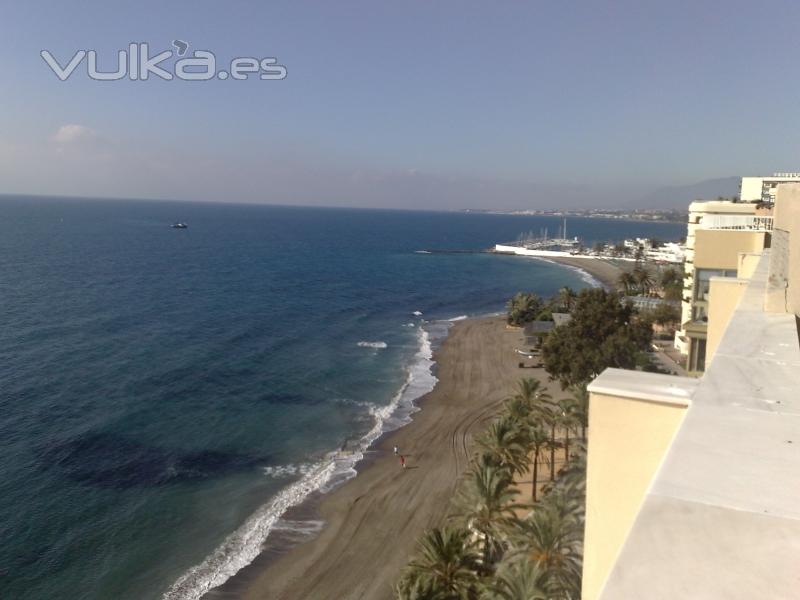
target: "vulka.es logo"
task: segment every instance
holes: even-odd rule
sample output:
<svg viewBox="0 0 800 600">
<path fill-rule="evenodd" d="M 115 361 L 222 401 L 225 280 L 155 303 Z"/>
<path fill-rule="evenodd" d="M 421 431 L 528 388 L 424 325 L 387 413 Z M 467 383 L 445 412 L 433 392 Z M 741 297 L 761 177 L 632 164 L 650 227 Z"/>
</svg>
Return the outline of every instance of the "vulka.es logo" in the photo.
<svg viewBox="0 0 800 600">
<path fill-rule="evenodd" d="M 276 58 L 265 58 L 239 57 L 231 59 L 227 69 L 217 71 L 217 60 L 214 53 L 203 50 L 196 50 L 186 57 L 189 46 L 187 42 L 177 39 L 172 41 L 172 45 L 176 48 L 178 59 L 171 62 L 175 55 L 172 50 L 166 50 L 151 56 L 149 43 L 129 43 L 127 50 L 118 50 L 116 62 L 105 63 L 105 70 L 101 70 L 96 50 L 78 50 L 68 61 L 62 62 L 56 59 L 49 50 L 41 50 L 40 55 L 56 76 L 62 81 L 66 81 L 76 70 L 80 64 L 85 62 L 87 76 L 91 79 L 99 81 L 113 81 L 127 78 L 133 81 L 146 81 L 152 76 L 169 81 L 176 79 L 188 81 L 207 81 L 215 78 L 220 79 L 246 80 L 251 76 L 257 76 L 262 80 L 281 80 L 286 78 L 287 70 L 285 66 L 278 64 Z M 117 68 L 108 71 L 109 66 Z"/>
</svg>

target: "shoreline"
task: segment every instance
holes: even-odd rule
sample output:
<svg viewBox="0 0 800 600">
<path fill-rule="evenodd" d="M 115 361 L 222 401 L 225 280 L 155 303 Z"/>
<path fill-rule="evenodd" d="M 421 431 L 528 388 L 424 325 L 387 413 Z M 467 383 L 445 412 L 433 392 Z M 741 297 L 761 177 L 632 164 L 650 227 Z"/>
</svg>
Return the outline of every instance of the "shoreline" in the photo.
<svg viewBox="0 0 800 600">
<path fill-rule="evenodd" d="M 483 428 L 522 375 L 547 378 L 542 369 L 520 372 L 512 349 L 522 342 L 522 332 L 506 329 L 503 317 L 469 318 L 456 322 L 434 355 L 438 381 L 433 390 L 415 401 L 418 409 L 410 423 L 379 438 L 356 468 L 358 475 L 327 494 L 317 493 L 285 514 L 282 520 L 321 523 L 321 527 L 300 539 L 292 539 L 290 547 L 281 547 L 281 530 L 268 541 L 258 557 L 223 584 L 202 596 L 208 600 L 230 599 L 307 598 L 338 600 L 345 598 L 391 598 L 391 587 L 414 550 L 417 538 L 425 529 L 442 524 L 458 479 L 469 459 L 472 435 Z M 391 449 L 396 444 L 408 459 L 408 469 L 401 469 Z"/>
<path fill-rule="evenodd" d="M 610 259 L 574 257 L 530 257 L 536 259 L 555 263 L 583 271 L 596 280 L 609 291 L 614 291 L 617 287 L 617 280 L 620 274 L 628 269 Z"/>
<path fill-rule="evenodd" d="M 396 459 L 391 453 L 392 446 L 396 444 L 402 449 L 408 445 L 407 440 L 415 440 L 418 420 L 427 420 L 426 409 L 438 396 L 457 395 L 462 391 L 458 385 L 441 381 L 442 366 L 450 361 L 462 362 L 474 357 L 482 362 L 483 348 L 477 347 L 470 357 L 449 350 L 449 341 L 462 329 L 475 327 L 475 323 L 496 321 L 500 323 L 508 338 L 514 334 L 505 329 L 505 318 L 495 316 L 469 317 L 460 316 L 449 320 L 452 326 L 441 345 L 433 350 L 432 369 L 436 382 L 432 390 L 413 400 L 413 409 L 405 413 L 406 423 L 397 428 L 384 432 L 365 449 L 360 458 L 351 468 L 352 475 L 329 491 L 314 490 L 299 503 L 288 507 L 273 528 L 257 555 L 247 564 L 220 585 L 210 589 L 201 596 L 204 600 L 226 600 L 232 598 L 287 598 L 304 597 L 299 590 L 283 596 L 282 589 L 291 587 L 291 583 L 284 574 L 296 562 L 303 563 L 305 554 L 298 549 L 319 548 L 333 544 L 335 540 L 320 541 L 332 522 L 338 527 L 343 526 L 344 518 L 336 512 L 347 514 L 347 502 L 337 498 L 353 497 L 354 489 L 368 488 L 368 484 L 360 480 L 378 463 Z M 622 267 L 604 260 L 569 257 L 529 257 L 557 264 L 580 272 L 589 285 L 598 285 L 613 290 Z M 494 382 L 494 387 L 511 390 L 521 376 L 541 377 L 543 385 L 548 377 L 539 369 L 523 373 L 517 368 L 518 359 L 509 345 L 507 362 L 511 369 L 508 377 Z M 392 575 L 396 578 L 412 552 L 409 548 Z M 456 471 L 447 475 L 453 490 L 460 472 L 456 466 Z M 440 517 L 419 530 L 413 537 L 413 544 L 423 529 L 439 524 L 444 516 Z M 462 450 L 463 456 L 461 462 L 465 465 L 469 455 L 469 445 L 465 440 Z M 321 597 L 321 590 L 309 589 L 302 592 L 315 595 L 307 597 Z M 442 419 L 437 429 L 446 429 L 454 424 Z M 342 587 L 339 593 L 344 594 L 341 598 L 350 597 L 346 587 Z M 309 563 L 306 568 L 310 571 L 316 565 Z M 388 586 L 385 598 L 392 597 Z M 446 510 L 448 502 L 444 501 L 441 510 Z M 334 505 L 338 507 L 337 511 L 327 508 Z M 516 345 L 524 343 L 520 338 Z M 503 394 L 500 401 L 509 394 Z M 410 465 L 414 460 L 409 456 Z"/>
<path fill-rule="evenodd" d="M 401 422 L 391 429 L 383 431 L 362 448 L 357 460 L 351 463 L 346 477 L 334 477 L 340 481 L 305 493 L 303 499 L 286 506 L 276 522 L 272 525 L 257 553 L 224 581 L 198 596 L 207 600 L 217 600 L 231 598 L 273 598 L 275 591 L 263 596 L 259 591 L 266 573 L 271 572 L 273 564 L 294 553 L 297 547 L 313 544 L 334 517 L 328 517 L 325 507 L 332 502 L 331 497 L 354 485 L 353 481 L 369 470 L 379 458 L 386 459 L 386 452 L 397 442 L 389 440 L 415 437 L 413 432 L 400 435 L 403 431 L 414 427 L 417 420 L 426 416 L 420 412 L 438 395 L 446 394 L 442 388 L 452 388 L 449 393 L 457 395 L 460 391 L 457 386 L 442 383 L 439 377 L 442 363 L 448 361 L 448 342 L 458 329 L 466 328 L 466 324 L 487 321 L 499 321 L 505 329 L 505 318 L 494 316 L 471 317 L 461 316 L 449 320 L 451 329 L 439 346 L 428 357 L 434 384 L 429 392 L 420 392 L 418 396 L 412 399 L 409 406 L 402 406 Z M 622 269 L 617 265 L 596 259 L 590 260 L 573 257 L 530 257 L 557 264 L 580 273 L 589 285 L 614 289 L 617 278 Z M 521 376 L 537 376 L 536 372 L 521 373 L 516 368 L 509 378 L 496 382 L 495 387 L 512 387 Z M 515 368 L 519 359 L 509 348 L 510 363 Z M 458 476 L 457 471 L 449 476 L 454 487 Z M 473 355 L 481 358 L 483 348 L 476 348 Z M 175 584 L 170 591 L 182 597 Z M 451 423 L 441 422 L 438 428 L 447 428 Z M 463 451 L 468 459 L 468 445 L 465 441 Z M 463 361 L 468 358 L 462 356 L 454 360 Z M 544 384 L 547 377 L 542 371 Z M 518 340 L 517 345 L 523 344 L 523 340 Z M 383 423 L 389 415 L 383 415 Z"/>
</svg>

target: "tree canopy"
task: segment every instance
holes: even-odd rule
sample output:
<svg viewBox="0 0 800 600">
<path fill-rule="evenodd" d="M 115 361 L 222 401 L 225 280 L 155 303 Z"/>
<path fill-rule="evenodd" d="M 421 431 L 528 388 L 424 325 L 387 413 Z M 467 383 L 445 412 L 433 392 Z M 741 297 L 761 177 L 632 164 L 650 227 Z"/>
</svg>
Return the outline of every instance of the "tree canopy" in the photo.
<svg viewBox="0 0 800 600">
<path fill-rule="evenodd" d="M 664 326 L 672 325 L 680 321 L 681 315 L 680 309 L 670 304 L 663 303 L 656 306 L 650 313 L 650 317 L 654 323 Z"/>
<path fill-rule="evenodd" d="M 652 338 L 652 328 L 649 322 L 639 317 L 632 305 L 621 303 L 617 295 L 598 288 L 581 290 L 578 296 L 569 322 L 553 330 L 544 342 L 542 353 L 545 368 L 552 377 L 560 382 L 563 388 L 584 384 L 595 377 L 606 368 L 612 367 L 633 369 L 636 364 L 636 357 L 639 352 L 646 350 Z"/>
<path fill-rule="evenodd" d="M 508 311 L 507 322 L 511 325 L 518 326 L 522 326 L 535 320 L 542 311 L 544 304 L 541 298 L 536 293 L 530 293 L 520 292 L 511 298 L 508 304 Z"/>
</svg>

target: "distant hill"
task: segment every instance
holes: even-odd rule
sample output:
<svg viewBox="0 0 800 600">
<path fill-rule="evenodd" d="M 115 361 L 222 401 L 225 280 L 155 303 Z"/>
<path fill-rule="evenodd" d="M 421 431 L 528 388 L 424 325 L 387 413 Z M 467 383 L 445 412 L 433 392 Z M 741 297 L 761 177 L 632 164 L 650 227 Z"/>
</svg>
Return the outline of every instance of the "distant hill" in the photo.
<svg viewBox="0 0 800 600">
<path fill-rule="evenodd" d="M 712 200 L 720 196 L 725 197 L 737 196 L 739 193 L 740 177 L 726 177 L 722 178 L 705 180 L 694 184 L 679 186 L 672 186 L 661 188 L 647 195 L 636 201 L 630 203 L 630 207 L 643 208 L 676 209 L 686 209 L 689 203 L 697 199 Z"/>
</svg>

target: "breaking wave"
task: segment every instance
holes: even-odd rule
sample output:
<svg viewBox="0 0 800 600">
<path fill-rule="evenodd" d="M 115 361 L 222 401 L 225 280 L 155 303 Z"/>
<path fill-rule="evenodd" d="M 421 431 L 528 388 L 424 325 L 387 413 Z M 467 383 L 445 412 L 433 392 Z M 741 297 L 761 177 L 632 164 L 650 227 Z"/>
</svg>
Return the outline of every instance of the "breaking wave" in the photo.
<svg viewBox="0 0 800 600">
<path fill-rule="evenodd" d="M 223 543 L 199 564 L 189 569 L 164 593 L 163 600 L 197 600 L 210 590 L 222 584 L 257 557 L 271 531 L 293 526 L 288 522 L 281 520 L 281 516 L 290 508 L 299 504 L 315 491 L 324 493 L 356 475 L 355 465 L 362 459 L 367 448 L 384 433 L 399 428 L 411 421 L 411 415 L 418 410 L 414 401 L 432 390 L 437 380 L 433 373 L 433 350 L 428 332 L 421 327 L 418 331 L 418 349 L 407 371 L 406 380 L 389 404 L 384 406 L 367 405 L 375 424 L 359 441 L 355 449 L 331 452 L 317 463 L 281 465 L 263 468 L 265 475 L 275 478 L 301 477 L 288 485 L 246 520 L 244 524 L 226 538 Z"/>
<path fill-rule="evenodd" d="M 360 341 L 356 344 L 360 347 L 365 347 L 377 349 L 384 349 L 388 347 L 387 343 L 382 341 L 374 341 L 376 342 L 368 341 Z"/>
</svg>

